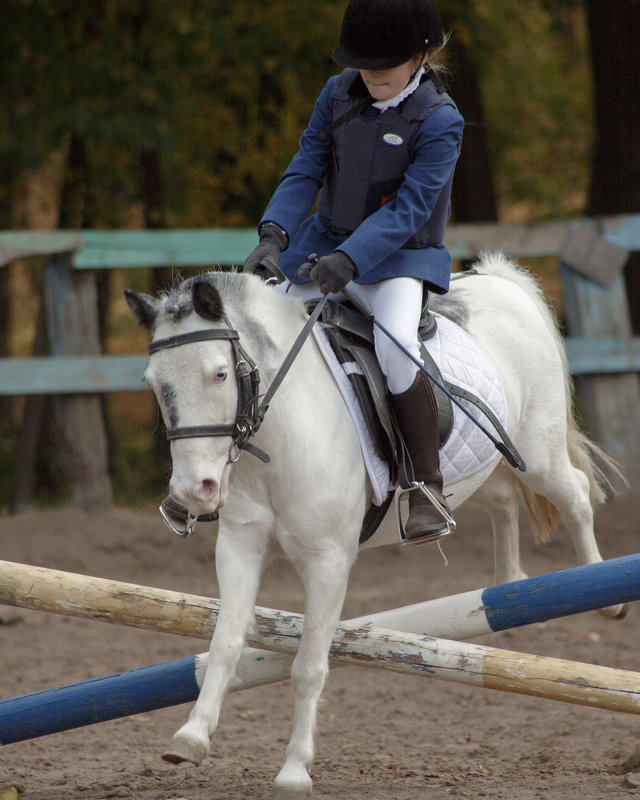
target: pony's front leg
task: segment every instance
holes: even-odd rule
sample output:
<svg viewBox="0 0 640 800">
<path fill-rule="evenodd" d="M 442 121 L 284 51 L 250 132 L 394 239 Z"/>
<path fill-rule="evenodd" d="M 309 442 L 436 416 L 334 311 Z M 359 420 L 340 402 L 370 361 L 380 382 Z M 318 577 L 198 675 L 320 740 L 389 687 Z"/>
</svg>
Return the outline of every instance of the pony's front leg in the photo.
<svg viewBox="0 0 640 800">
<path fill-rule="evenodd" d="M 347 553 L 338 550 L 315 556 L 313 562 L 305 564 L 301 574 L 305 589 L 305 613 L 304 628 L 298 652 L 293 662 L 291 674 L 295 698 L 293 726 L 284 764 L 275 781 L 274 800 L 283 800 L 310 794 L 312 789 L 312 780 L 308 772 L 314 757 L 314 741 L 318 704 L 328 672 L 328 657 L 331 644 L 343 605 L 349 571 L 353 560 Z"/>
<path fill-rule="evenodd" d="M 243 648 L 246 632 L 254 617 L 254 609 L 268 541 L 267 534 L 261 536 L 255 529 L 250 534 L 246 527 L 244 531 L 220 532 L 216 548 L 216 568 L 220 591 L 220 611 L 210 646 L 206 673 L 198 699 L 186 722 L 176 733 L 168 750 L 161 756 L 172 764 L 187 761 L 199 765 L 208 753 L 210 741 L 218 723 L 221 706 Z"/>
</svg>

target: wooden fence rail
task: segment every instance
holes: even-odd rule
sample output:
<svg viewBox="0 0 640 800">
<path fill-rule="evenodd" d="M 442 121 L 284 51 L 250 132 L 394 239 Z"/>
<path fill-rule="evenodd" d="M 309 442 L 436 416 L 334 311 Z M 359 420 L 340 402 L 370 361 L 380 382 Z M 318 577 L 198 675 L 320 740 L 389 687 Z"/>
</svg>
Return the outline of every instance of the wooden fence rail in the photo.
<svg viewBox="0 0 640 800">
<path fill-rule="evenodd" d="M 563 287 L 567 349 L 571 373 L 581 376 L 580 395 L 584 419 L 591 435 L 621 462 L 632 485 L 640 485 L 640 391 L 637 373 L 640 369 L 640 338 L 632 336 L 623 271 L 629 252 L 640 250 L 640 214 L 551 222 L 532 225 L 465 224 L 449 226 L 446 242 L 455 259 L 470 260 L 483 251 L 500 250 L 518 260 L 549 256 L 557 258 Z M 37 255 L 48 256 L 44 278 L 48 312 L 47 333 L 50 357 L 0 359 L 0 395 L 53 395 L 71 397 L 107 392 L 146 390 L 142 378 L 147 356 L 137 354 L 118 356 L 101 354 L 96 344 L 97 326 L 94 299 L 89 278 L 92 270 L 108 268 L 163 267 L 201 267 L 241 265 L 258 240 L 254 229 L 215 229 L 209 230 L 81 231 L 0 231 L 0 268 L 16 259 Z M 85 325 L 94 326 L 88 338 Z"/>
</svg>

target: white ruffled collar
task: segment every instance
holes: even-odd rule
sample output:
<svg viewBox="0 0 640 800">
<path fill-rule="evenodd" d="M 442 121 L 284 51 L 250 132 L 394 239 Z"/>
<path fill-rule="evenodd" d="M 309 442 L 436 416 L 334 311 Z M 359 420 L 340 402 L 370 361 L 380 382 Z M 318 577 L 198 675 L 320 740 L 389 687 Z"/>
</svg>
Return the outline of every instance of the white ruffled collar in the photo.
<svg viewBox="0 0 640 800">
<path fill-rule="evenodd" d="M 373 107 L 383 112 L 389 108 L 396 107 L 407 97 L 416 90 L 420 83 L 421 78 L 425 71 L 425 67 L 421 66 L 410 83 L 397 95 L 391 99 L 385 100 L 377 101 L 372 104 Z"/>
</svg>

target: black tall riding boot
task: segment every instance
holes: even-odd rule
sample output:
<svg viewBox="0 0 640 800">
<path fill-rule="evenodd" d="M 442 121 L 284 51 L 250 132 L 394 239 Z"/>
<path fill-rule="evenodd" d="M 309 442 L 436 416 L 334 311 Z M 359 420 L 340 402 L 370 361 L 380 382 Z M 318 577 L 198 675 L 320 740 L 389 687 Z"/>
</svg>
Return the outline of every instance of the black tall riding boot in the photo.
<svg viewBox="0 0 640 800">
<path fill-rule="evenodd" d="M 396 418 L 407 447 L 412 462 L 415 482 L 424 484 L 434 495 L 450 516 L 450 511 L 443 495 L 443 481 L 439 465 L 439 438 L 437 408 L 433 390 L 426 376 L 419 370 L 411 387 L 403 393 L 390 395 Z M 422 491 L 418 488 L 409 492 L 409 517 L 404 527 L 405 539 L 414 542 L 424 538 L 433 539 L 451 531 L 447 520 Z"/>
</svg>

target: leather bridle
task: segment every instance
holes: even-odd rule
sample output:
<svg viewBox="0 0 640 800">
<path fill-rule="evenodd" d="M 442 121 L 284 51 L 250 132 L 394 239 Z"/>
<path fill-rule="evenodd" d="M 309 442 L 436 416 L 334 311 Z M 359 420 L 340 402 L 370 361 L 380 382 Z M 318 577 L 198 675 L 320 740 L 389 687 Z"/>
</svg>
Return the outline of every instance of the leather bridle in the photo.
<svg viewBox="0 0 640 800">
<path fill-rule="evenodd" d="M 258 367 L 241 346 L 239 333 L 231 327 L 226 319 L 227 328 L 200 330 L 168 337 L 151 342 L 147 347 L 150 355 L 160 350 L 172 348 L 191 343 L 224 339 L 230 342 L 235 364 L 234 370 L 238 392 L 238 396 L 235 420 L 228 424 L 203 425 L 167 428 L 166 435 L 169 441 L 187 438 L 230 436 L 229 461 L 236 462 L 241 450 L 245 449 L 266 463 L 270 460 L 268 455 L 251 443 L 249 439 L 260 426 L 265 412 L 258 406 L 260 379 Z"/>
<path fill-rule="evenodd" d="M 260 379 L 258 367 L 241 346 L 239 332 L 231 327 L 227 319 L 223 318 L 228 327 L 220 329 L 205 329 L 168 337 L 153 341 L 147 346 L 150 355 L 160 350 L 176 347 L 195 342 L 224 339 L 230 342 L 235 363 L 235 373 L 238 392 L 238 397 L 235 421 L 229 424 L 203 425 L 168 428 L 166 434 L 169 441 L 186 438 L 230 436 L 229 462 L 237 461 L 242 450 L 246 450 L 268 464 L 270 460 L 269 455 L 249 441 L 261 426 L 272 398 L 291 366 L 320 315 L 328 295 L 324 295 L 306 322 L 283 361 L 261 402 L 259 393 Z"/>
</svg>

